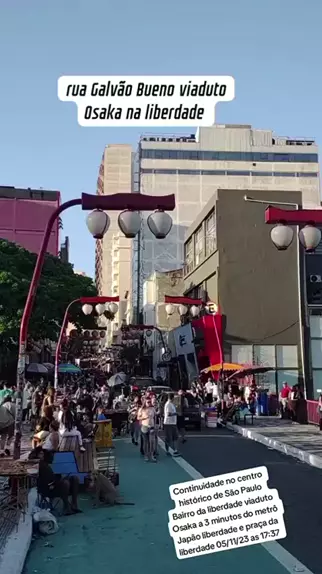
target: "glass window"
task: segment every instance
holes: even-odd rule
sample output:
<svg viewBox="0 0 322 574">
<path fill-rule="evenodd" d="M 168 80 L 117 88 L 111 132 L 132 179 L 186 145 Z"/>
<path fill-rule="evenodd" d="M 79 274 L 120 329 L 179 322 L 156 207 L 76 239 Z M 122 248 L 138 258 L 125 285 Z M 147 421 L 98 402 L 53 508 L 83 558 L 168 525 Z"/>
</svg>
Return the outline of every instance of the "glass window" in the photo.
<svg viewBox="0 0 322 574">
<path fill-rule="evenodd" d="M 191 238 L 185 245 L 184 247 L 185 255 L 185 268 L 186 266 L 185 272 L 188 273 L 193 269 L 193 242 Z"/>
<path fill-rule="evenodd" d="M 310 318 L 310 334 L 312 338 L 322 338 L 322 316 L 316 315 L 311 315 Z"/>
<path fill-rule="evenodd" d="M 274 369 L 276 365 L 275 352 L 275 345 L 262 345 L 260 346 L 254 346 L 254 363 L 261 366 L 274 367 Z"/>
<path fill-rule="evenodd" d="M 322 392 L 322 370 L 313 370 L 313 395 L 314 399 L 318 399 L 319 396 Z"/>
<path fill-rule="evenodd" d="M 230 170 L 232 171 L 227 171 L 227 175 L 230 176 L 248 176 L 250 175 L 250 171 L 236 171 Z"/>
<path fill-rule="evenodd" d="M 277 368 L 298 368 L 298 350 L 297 346 L 293 345 L 287 345 L 283 346 L 276 346 L 276 360 Z"/>
<path fill-rule="evenodd" d="M 201 262 L 203 258 L 204 248 L 204 237 L 203 228 L 201 227 L 195 232 L 194 236 L 195 250 L 195 264 L 197 265 Z"/>
<path fill-rule="evenodd" d="M 252 365 L 253 363 L 253 354 L 252 345 L 232 345 L 232 362 L 244 365 Z"/>
<path fill-rule="evenodd" d="M 312 365 L 313 369 L 316 368 L 322 368 L 322 339 L 315 339 L 311 340 L 311 353 Z"/>
<path fill-rule="evenodd" d="M 280 391 L 283 385 L 283 382 L 287 382 L 289 385 L 291 387 L 298 384 L 299 380 L 299 375 L 297 370 L 281 370 L 277 371 L 277 377 L 278 391 Z"/>
<path fill-rule="evenodd" d="M 207 218 L 205 221 L 205 246 L 206 256 L 210 255 L 216 248 L 216 220 L 215 211 L 213 211 Z"/>
<path fill-rule="evenodd" d="M 276 392 L 276 375 L 275 371 L 268 371 L 270 372 L 260 374 L 255 376 L 256 384 L 263 389 L 267 389 L 269 393 L 271 393 L 275 394 Z"/>
<path fill-rule="evenodd" d="M 294 154 L 284 154 L 274 153 L 265 154 L 258 152 L 235 152 L 223 151 L 219 152 L 211 151 L 182 150 L 141 149 L 141 158 L 156 159 L 168 159 L 168 158 L 180 160 L 181 159 L 193 160 L 226 161 L 241 161 L 264 162 L 281 162 L 304 163 L 318 163 L 318 158 L 317 154 L 300 153 Z"/>
</svg>

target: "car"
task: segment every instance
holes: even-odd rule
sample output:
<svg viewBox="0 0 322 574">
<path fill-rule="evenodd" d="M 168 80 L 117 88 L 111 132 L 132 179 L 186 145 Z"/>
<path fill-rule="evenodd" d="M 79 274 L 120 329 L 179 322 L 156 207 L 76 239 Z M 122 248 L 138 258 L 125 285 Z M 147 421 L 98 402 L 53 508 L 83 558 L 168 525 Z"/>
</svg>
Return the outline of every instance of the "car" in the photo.
<svg viewBox="0 0 322 574">
<path fill-rule="evenodd" d="M 189 392 L 184 395 L 188 402 L 189 407 L 184 410 L 185 427 L 193 427 L 197 430 L 201 430 L 202 419 L 201 414 L 201 405 Z"/>
</svg>

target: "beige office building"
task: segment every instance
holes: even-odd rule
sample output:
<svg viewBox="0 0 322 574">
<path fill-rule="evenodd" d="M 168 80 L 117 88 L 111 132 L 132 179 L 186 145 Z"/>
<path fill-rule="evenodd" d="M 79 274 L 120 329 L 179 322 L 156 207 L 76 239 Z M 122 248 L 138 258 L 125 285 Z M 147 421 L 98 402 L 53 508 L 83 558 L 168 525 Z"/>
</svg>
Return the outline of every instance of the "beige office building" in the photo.
<svg viewBox="0 0 322 574">
<path fill-rule="evenodd" d="M 95 279 L 99 295 L 112 296 L 120 296 L 119 310 L 113 322 L 109 322 L 107 326 L 107 344 L 112 343 L 113 335 L 119 328 L 126 315 L 127 301 L 128 294 L 132 287 L 131 278 L 132 271 L 131 262 L 132 241 L 124 237 L 118 226 L 118 212 L 109 212 L 111 222 L 110 227 L 103 239 L 97 241 L 96 250 Z M 133 154 L 131 145 L 116 144 L 109 145 L 105 148 L 100 167 L 97 185 L 97 195 L 105 195 L 119 193 L 128 193 L 132 191 L 132 168 Z"/>
<path fill-rule="evenodd" d="M 142 249 L 141 290 L 143 287 L 143 281 L 155 271 L 167 271 L 181 267 L 184 260 L 183 246 L 186 232 L 217 189 L 273 190 L 302 191 L 303 207 L 312 208 L 320 206 L 320 195 L 318 149 L 314 140 L 306 138 L 292 138 L 275 136 L 271 130 L 254 129 L 249 125 L 215 125 L 210 127 L 200 128 L 195 135 L 188 136 L 150 135 L 141 138 L 138 151 L 139 159 L 140 192 L 144 194 L 159 195 L 176 193 L 176 210 L 172 213 L 174 225 L 171 232 L 165 241 L 156 240 L 145 225 L 142 237 Z M 144 302 L 141 294 L 141 307 Z"/>
</svg>

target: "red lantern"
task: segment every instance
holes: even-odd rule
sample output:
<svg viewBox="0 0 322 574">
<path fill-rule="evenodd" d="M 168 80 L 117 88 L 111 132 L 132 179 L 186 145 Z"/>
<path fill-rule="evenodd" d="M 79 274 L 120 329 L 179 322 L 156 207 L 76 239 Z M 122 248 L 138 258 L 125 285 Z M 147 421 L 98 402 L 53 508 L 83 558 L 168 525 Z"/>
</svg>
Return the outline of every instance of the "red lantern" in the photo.
<svg viewBox="0 0 322 574">
<path fill-rule="evenodd" d="M 83 332 L 83 337 L 87 339 L 90 337 L 90 332 L 91 331 L 87 330 Z"/>
<path fill-rule="evenodd" d="M 99 338 L 99 332 L 95 330 L 92 332 L 92 336 L 94 340 L 95 339 Z"/>
</svg>

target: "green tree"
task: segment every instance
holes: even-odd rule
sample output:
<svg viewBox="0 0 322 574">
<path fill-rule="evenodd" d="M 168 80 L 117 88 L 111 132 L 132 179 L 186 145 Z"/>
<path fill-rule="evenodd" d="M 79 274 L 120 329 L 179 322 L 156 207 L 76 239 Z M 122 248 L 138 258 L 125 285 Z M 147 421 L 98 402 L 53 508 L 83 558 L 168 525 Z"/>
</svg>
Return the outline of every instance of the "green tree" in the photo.
<svg viewBox="0 0 322 574">
<path fill-rule="evenodd" d="M 46 338 L 55 341 L 58 337 L 66 308 L 70 302 L 81 297 L 97 296 L 96 287 L 90 278 L 75 274 L 71 264 L 62 262 L 59 258 L 50 255 L 46 256 L 28 330 L 29 337 L 36 341 Z M 0 354 L 3 358 L 17 351 L 20 323 L 29 287 L 36 261 L 36 255 L 13 243 L 0 239 Z M 90 329 L 96 327 L 94 316 L 85 316 L 82 312 L 80 303 L 71 306 L 69 320 L 74 323 L 77 329 Z"/>
</svg>

